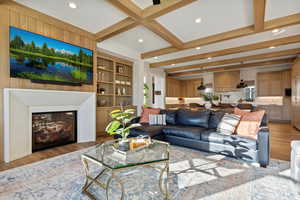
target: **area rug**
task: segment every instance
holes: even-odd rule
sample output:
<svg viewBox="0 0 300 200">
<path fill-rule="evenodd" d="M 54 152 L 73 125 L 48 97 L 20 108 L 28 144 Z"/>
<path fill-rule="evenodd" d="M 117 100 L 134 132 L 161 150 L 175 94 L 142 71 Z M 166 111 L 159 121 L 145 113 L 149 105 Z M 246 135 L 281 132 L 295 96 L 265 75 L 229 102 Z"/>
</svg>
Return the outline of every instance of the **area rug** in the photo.
<svg viewBox="0 0 300 200">
<path fill-rule="evenodd" d="M 299 199 L 296 190 L 296 183 L 289 176 L 289 162 L 276 160 L 272 160 L 270 164 L 267 168 L 261 168 L 251 164 L 241 162 L 219 155 L 178 147 L 171 146 L 169 186 L 170 200 L 215 200 L 220 199 L 231 200 L 294 200 Z M 80 192 L 85 180 L 82 164 L 80 158 L 81 154 L 91 149 L 89 148 L 13 169 L 0 172 L 0 200 L 86 200 L 90 198 Z M 162 198 L 160 194 L 157 182 L 158 174 L 153 171 L 155 169 L 146 167 L 138 169 L 122 172 L 124 177 L 126 194 L 125 199 L 130 200 L 158 200 Z M 90 192 L 97 196 L 97 199 L 105 199 L 105 191 L 95 185 L 91 185 Z M 118 188 L 112 185 L 111 194 L 111 199 L 117 199 L 120 192 Z"/>
</svg>

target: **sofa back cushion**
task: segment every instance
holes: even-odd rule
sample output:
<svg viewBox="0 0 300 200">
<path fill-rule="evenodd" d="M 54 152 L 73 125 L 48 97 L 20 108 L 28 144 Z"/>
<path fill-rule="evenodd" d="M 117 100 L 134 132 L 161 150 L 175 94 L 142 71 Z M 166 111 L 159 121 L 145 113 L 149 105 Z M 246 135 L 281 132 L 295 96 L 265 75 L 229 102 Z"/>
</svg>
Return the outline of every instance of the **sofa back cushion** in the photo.
<svg viewBox="0 0 300 200">
<path fill-rule="evenodd" d="M 177 112 L 177 124 L 187 126 L 195 126 L 199 127 L 208 128 L 208 123 L 210 115 L 210 111 L 196 111 L 180 109 Z"/>
<path fill-rule="evenodd" d="M 176 125 L 177 110 L 162 110 L 161 109 L 160 114 L 165 114 L 166 116 L 166 123 L 172 125 Z"/>
<path fill-rule="evenodd" d="M 222 119 L 225 114 L 225 112 L 221 111 L 215 111 L 217 112 L 212 111 L 210 115 L 209 121 L 208 124 L 209 129 L 217 129 L 218 126 Z"/>
</svg>

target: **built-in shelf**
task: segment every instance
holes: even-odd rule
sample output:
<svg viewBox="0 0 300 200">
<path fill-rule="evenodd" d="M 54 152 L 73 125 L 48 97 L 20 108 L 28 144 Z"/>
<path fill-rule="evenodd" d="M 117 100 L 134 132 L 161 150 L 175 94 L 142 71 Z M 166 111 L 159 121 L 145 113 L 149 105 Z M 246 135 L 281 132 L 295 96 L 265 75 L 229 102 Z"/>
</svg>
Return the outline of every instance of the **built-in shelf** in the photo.
<svg viewBox="0 0 300 200">
<path fill-rule="evenodd" d="M 112 84 L 113 84 L 113 82 L 103 81 L 98 81 L 97 83 Z"/>
</svg>

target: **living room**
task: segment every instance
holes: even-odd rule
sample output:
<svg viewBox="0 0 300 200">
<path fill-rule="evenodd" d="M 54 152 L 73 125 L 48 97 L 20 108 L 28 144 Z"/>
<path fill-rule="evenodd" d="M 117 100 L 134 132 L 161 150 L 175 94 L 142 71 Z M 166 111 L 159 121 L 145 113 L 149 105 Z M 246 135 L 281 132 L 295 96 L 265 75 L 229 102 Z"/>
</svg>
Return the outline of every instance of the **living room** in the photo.
<svg viewBox="0 0 300 200">
<path fill-rule="evenodd" d="M 0 199 L 128 199 L 132 200 L 169 199 L 175 200 L 224 199 L 300 199 L 300 147 L 300 56 L 300 3 L 296 0 L 229 0 L 225 1 L 209 0 L 92 0 L 88 1 L 70 0 L 0 0 Z"/>
</svg>

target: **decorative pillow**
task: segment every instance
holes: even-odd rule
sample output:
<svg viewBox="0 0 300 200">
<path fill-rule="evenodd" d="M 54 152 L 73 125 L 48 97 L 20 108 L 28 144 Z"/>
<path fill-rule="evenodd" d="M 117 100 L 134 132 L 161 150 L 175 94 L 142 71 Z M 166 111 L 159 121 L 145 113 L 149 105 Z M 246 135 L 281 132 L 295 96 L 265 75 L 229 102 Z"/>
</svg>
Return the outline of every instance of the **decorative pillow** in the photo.
<svg viewBox="0 0 300 200">
<path fill-rule="evenodd" d="M 242 116 L 241 120 L 237 128 L 237 135 L 254 139 L 257 139 L 257 134 L 262 120 L 265 113 L 265 110 L 259 110 L 261 111 L 251 112 L 250 112 Z"/>
<path fill-rule="evenodd" d="M 224 134 L 229 135 L 233 134 L 239 122 L 241 117 L 238 115 L 232 114 L 228 114 L 226 113 L 223 117 L 217 128 L 217 132 Z"/>
<path fill-rule="evenodd" d="M 239 115 L 242 117 L 251 111 L 249 110 L 242 110 L 236 107 L 235 109 L 234 107 L 234 114 Z"/>
<path fill-rule="evenodd" d="M 161 114 L 153 115 L 155 114 L 150 114 L 149 117 L 149 125 L 166 125 L 166 116 L 165 114 Z"/>
<path fill-rule="evenodd" d="M 165 114 L 166 116 L 166 123 L 169 124 L 176 125 L 176 122 L 177 110 L 162 110 L 161 109 L 160 114 Z"/>
<path fill-rule="evenodd" d="M 139 123 L 149 123 L 149 115 L 152 114 L 158 114 L 160 113 L 160 109 L 154 108 L 150 108 L 142 107 L 142 112 L 141 117 Z"/>
</svg>

